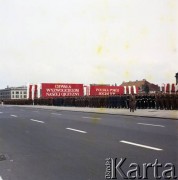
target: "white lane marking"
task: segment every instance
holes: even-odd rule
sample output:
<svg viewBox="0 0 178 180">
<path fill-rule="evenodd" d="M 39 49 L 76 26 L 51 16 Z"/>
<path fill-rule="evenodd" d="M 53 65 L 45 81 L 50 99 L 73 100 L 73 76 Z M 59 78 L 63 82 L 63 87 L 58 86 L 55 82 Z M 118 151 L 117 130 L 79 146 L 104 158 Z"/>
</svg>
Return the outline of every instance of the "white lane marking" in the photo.
<svg viewBox="0 0 178 180">
<path fill-rule="evenodd" d="M 124 141 L 123 140 L 119 142 L 123 143 L 133 145 L 145 148 L 154 150 L 158 151 L 162 151 L 164 149 L 161 149 L 149 146 L 135 143 L 126 141 Z"/>
<path fill-rule="evenodd" d="M 83 117 L 81 118 L 90 119 L 96 119 L 100 120 L 102 118 L 92 117 Z"/>
<path fill-rule="evenodd" d="M 11 117 L 18 117 L 15 115 L 11 115 Z"/>
<path fill-rule="evenodd" d="M 63 114 L 56 113 L 52 113 L 50 114 L 57 115 L 61 115 Z"/>
<path fill-rule="evenodd" d="M 149 126 L 153 126 L 162 127 L 166 127 L 162 125 L 151 124 L 141 123 L 137 123 L 137 124 Z"/>
<path fill-rule="evenodd" d="M 35 122 L 44 123 L 44 121 L 34 120 L 36 119 L 30 119 L 30 120 Z"/>
<path fill-rule="evenodd" d="M 0 175 L 0 180 L 3 180 L 1 176 Z"/>
<path fill-rule="evenodd" d="M 0 112 L 1 115 L 3 112 Z"/>
<path fill-rule="evenodd" d="M 70 130 L 82 133 L 88 133 L 85 131 L 83 131 L 75 129 L 69 128 L 65 128 L 68 130 Z"/>
</svg>

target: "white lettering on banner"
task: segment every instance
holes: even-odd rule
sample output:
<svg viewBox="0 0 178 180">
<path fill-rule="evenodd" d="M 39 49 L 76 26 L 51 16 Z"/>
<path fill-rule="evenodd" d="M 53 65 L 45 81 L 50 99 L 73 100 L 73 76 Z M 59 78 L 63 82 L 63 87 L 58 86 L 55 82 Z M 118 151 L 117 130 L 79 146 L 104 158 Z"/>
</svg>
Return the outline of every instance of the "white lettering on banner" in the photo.
<svg viewBox="0 0 178 180">
<path fill-rule="evenodd" d="M 97 91 L 109 92 L 109 89 L 102 89 L 96 88 L 96 92 Z"/>
<path fill-rule="evenodd" d="M 110 92 L 119 92 L 119 89 L 110 89 Z"/>
<path fill-rule="evenodd" d="M 60 93 L 46 93 L 46 96 L 50 97 L 55 96 L 60 96 Z"/>
<path fill-rule="evenodd" d="M 59 92 L 66 92 L 71 93 L 69 92 L 75 93 L 73 92 L 79 93 L 79 89 L 46 89 L 46 92 L 54 92 L 52 93 Z"/>
<path fill-rule="evenodd" d="M 118 89 L 106 89 L 96 88 L 96 92 L 98 92 L 98 95 L 115 95 L 115 94 L 120 92 L 120 90 Z"/>
<path fill-rule="evenodd" d="M 55 85 L 55 88 L 67 88 L 65 89 L 71 88 L 71 85 Z"/>
<path fill-rule="evenodd" d="M 46 93 L 47 98 L 48 97 L 52 97 L 65 96 L 79 96 L 79 93 Z"/>
<path fill-rule="evenodd" d="M 61 93 L 61 96 L 79 96 L 79 93 Z"/>
</svg>

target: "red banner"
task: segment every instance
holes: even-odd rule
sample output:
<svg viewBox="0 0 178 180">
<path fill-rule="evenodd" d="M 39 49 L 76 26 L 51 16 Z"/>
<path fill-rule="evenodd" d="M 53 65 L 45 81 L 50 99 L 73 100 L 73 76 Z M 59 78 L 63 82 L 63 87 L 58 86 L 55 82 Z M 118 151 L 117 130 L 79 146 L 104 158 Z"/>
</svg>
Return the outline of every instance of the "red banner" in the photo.
<svg viewBox="0 0 178 180">
<path fill-rule="evenodd" d="M 120 95 L 124 94 L 124 87 L 122 86 L 90 86 L 90 96 L 98 96 L 113 95 Z"/>
<path fill-rule="evenodd" d="M 29 99 L 32 99 L 32 85 L 29 85 Z"/>
<path fill-rule="evenodd" d="M 42 83 L 42 98 L 46 98 L 63 97 L 79 96 L 83 96 L 84 95 L 83 88 L 83 84 L 61 84 L 51 83 L 53 84 L 49 83 Z"/>
</svg>

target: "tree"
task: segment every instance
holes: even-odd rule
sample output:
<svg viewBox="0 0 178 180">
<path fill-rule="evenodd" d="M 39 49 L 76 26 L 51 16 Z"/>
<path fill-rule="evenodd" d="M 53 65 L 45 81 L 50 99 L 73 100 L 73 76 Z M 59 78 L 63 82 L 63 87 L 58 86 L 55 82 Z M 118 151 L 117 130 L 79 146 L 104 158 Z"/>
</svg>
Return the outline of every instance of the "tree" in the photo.
<svg viewBox="0 0 178 180">
<path fill-rule="evenodd" d="M 144 90 L 146 94 L 148 94 L 150 90 L 149 87 L 148 83 L 146 81 L 143 86 L 143 92 Z"/>
</svg>

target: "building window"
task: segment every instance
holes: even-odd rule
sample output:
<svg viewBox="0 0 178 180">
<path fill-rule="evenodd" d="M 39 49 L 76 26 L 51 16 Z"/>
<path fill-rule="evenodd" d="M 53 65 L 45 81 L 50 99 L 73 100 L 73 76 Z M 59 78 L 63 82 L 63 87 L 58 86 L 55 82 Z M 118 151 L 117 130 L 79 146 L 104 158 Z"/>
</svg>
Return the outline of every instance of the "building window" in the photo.
<svg viewBox="0 0 178 180">
<path fill-rule="evenodd" d="M 19 95 L 16 95 L 16 98 L 19 98 Z"/>
</svg>

